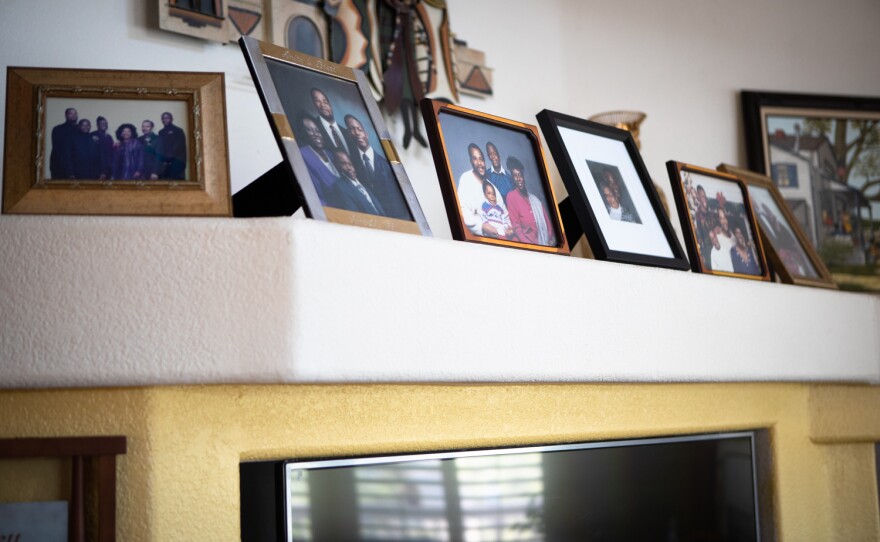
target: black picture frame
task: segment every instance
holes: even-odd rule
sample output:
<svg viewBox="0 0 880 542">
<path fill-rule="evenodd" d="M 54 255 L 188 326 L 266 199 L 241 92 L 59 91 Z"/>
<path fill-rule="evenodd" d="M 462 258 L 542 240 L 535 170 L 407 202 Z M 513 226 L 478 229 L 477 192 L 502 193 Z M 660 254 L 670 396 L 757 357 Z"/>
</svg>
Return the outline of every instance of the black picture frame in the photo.
<svg viewBox="0 0 880 542">
<path fill-rule="evenodd" d="M 770 274 L 757 221 L 746 184 L 736 176 L 710 169 L 675 161 L 667 161 L 667 168 L 693 272 L 765 281 L 770 281 Z M 738 261 L 734 260 L 733 249 L 739 244 L 749 256 Z M 734 234 L 736 229 L 741 229 L 745 243 L 739 243 Z M 707 202 L 709 192 L 715 195 L 713 202 Z M 702 206 L 698 195 L 702 192 Z"/>
<path fill-rule="evenodd" d="M 420 103 L 452 235 L 457 240 L 564 255 L 570 254 L 568 241 L 549 177 L 537 127 L 425 97 Z M 480 201 L 491 192 L 501 214 L 490 220 L 480 213 Z M 504 184 L 492 172 L 490 147 L 494 147 L 494 155 L 500 163 Z M 494 220 L 499 220 L 501 235 L 487 233 L 488 225 Z M 473 153 L 479 156 L 484 168 L 483 174 L 478 175 Z M 483 189 L 470 189 L 482 183 Z"/>
<path fill-rule="evenodd" d="M 623 263 L 683 270 L 689 269 L 690 265 L 640 155 L 638 148 L 630 132 L 546 109 L 537 114 L 537 120 L 568 192 L 572 209 L 584 233 L 596 259 Z M 629 206 L 628 218 L 614 218 L 601 190 L 599 176 L 606 173 L 615 178 L 619 194 L 617 211 Z M 601 148 L 589 144 L 589 140 L 609 145 L 618 156 L 605 158 Z M 572 138 L 584 139 L 574 148 Z M 639 232 L 636 224 L 652 229 Z M 639 205 L 632 201 L 631 191 L 636 195 Z M 625 168 L 628 173 L 623 179 L 620 168 Z M 641 251 L 634 245 L 651 247 Z M 658 242 L 665 246 L 656 247 Z M 624 226 L 622 222 L 632 222 Z"/>
<path fill-rule="evenodd" d="M 243 36 L 239 41 L 283 158 L 263 184 L 273 183 L 278 194 L 284 191 L 299 200 L 286 207 L 290 214 L 301 204 L 307 217 L 324 221 L 430 236 L 431 231 L 362 71 Z M 356 156 L 359 143 L 348 123 L 349 116 L 356 119 L 368 148 L 372 149 L 372 179 Z M 335 144 L 322 124 L 317 109 L 313 104 L 316 89 L 330 105 L 329 115 L 336 123 Z M 343 173 L 354 169 L 359 182 L 345 183 Z M 252 189 L 257 199 L 270 199 L 268 190 Z M 276 209 L 285 206 L 267 200 L 265 205 Z M 326 167 L 329 173 L 319 168 L 333 157 L 334 161 Z M 322 148 L 311 147 L 319 139 Z M 252 200 L 247 206 L 254 207 Z"/>
</svg>

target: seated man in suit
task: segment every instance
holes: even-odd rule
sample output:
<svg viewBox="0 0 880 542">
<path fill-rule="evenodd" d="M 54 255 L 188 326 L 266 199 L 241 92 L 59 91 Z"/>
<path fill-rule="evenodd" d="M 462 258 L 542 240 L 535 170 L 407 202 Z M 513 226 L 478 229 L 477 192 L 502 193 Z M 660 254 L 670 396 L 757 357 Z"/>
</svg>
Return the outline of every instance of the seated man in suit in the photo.
<svg viewBox="0 0 880 542">
<path fill-rule="evenodd" d="M 376 195 L 359 181 L 353 164 L 347 153 L 342 150 L 334 150 L 332 154 L 335 165 L 340 174 L 339 181 L 335 184 L 336 200 L 340 203 L 339 207 L 346 210 L 382 216 L 386 216 L 382 206 Z"/>
<path fill-rule="evenodd" d="M 347 129 L 354 144 L 351 154 L 351 158 L 358 178 L 365 183 L 378 198 L 387 215 L 391 217 L 406 220 L 412 219 L 400 187 L 388 161 L 382 154 L 371 147 L 368 136 L 361 121 L 349 113 L 344 119 Z"/>
</svg>

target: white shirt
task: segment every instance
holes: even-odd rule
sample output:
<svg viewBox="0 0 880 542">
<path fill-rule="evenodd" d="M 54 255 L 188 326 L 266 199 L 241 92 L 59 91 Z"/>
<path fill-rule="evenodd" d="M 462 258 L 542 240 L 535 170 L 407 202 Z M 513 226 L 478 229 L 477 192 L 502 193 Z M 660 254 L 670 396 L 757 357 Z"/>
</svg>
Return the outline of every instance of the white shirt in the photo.
<svg viewBox="0 0 880 542">
<path fill-rule="evenodd" d="M 485 198 L 483 191 L 483 183 L 473 171 L 474 170 L 470 170 L 462 174 L 458 182 L 457 192 L 463 223 L 472 233 L 482 236 L 483 234 L 482 230 L 483 220 L 480 218 L 479 211 Z M 503 198 L 497 197 L 497 204 L 507 211 Z M 498 189 L 490 182 L 495 189 L 498 195 Z"/>
<path fill-rule="evenodd" d="M 358 152 L 360 155 L 362 161 L 366 165 L 367 161 L 363 159 L 365 155 L 369 159 L 370 167 L 374 172 L 376 166 L 374 157 L 375 155 L 372 147 L 369 145 L 365 151 L 363 151 L 358 147 Z"/>
<path fill-rule="evenodd" d="M 733 236 L 729 238 L 722 233 L 718 233 L 717 238 L 721 249 L 712 249 L 710 260 L 711 260 L 712 270 L 717 271 L 734 272 L 731 254 L 731 250 L 735 244 L 735 240 Z"/>
<path fill-rule="evenodd" d="M 339 126 L 337 122 L 329 122 L 323 117 L 319 115 L 318 117 L 324 128 L 331 140 L 331 141 L 326 143 L 335 147 L 336 143 L 333 137 L 334 132 L 338 135 L 344 149 L 347 153 L 349 151 L 344 134 Z"/>
</svg>

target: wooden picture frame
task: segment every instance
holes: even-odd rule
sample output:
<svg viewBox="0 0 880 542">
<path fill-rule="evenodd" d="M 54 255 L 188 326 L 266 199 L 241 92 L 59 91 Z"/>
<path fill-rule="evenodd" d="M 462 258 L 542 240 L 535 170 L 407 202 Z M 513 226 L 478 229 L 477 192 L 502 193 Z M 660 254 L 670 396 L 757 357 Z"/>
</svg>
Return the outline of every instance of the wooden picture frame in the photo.
<svg viewBox="0 0 880 542">
<path fill-rule="evenodd" d="M 537 119 L 567 190 L 573 210 L 596 259 L 633 264 L 687 270 L 690 266 L 640 154 L 631 132 L 544 109 L 537 115 Z"/>
<path fill-rule="evenodd" d="M 230 216 L 231 206 L 225 108 L 225 81 L 222 73 L 91 70 L 12 67 L 7 69 L 7 99 L 4 164 L 3 214 L 83 214 L 181 216 Z"/>
<path fill-rule="evenodd" d="M 741 95 L 748 169 L 771 177 L 807 237 L 828 266 L 844 269 L 871 264 L 880 252 L 880 236 L 876 224 L 880 209 L 880 97 L 802 94 L 744 90 Z"/>
<path fill-rule="evenodd" d="M 537 127 L 487 114 L 444 102 L 425 98 L 420 103 L 427 131 L 453 238 L 458 240 L 568 255 L 569 247 L 549 177 Z"/>
<path fill-rule="evenodd" d="M 748 191 L 744 182 L 735 176 L 709 169 L 669 160 L 667 167 L 686 243 L 692 271 L 702 273 L 768 281 L 770 277 L 759 232 Z"/>
<path fill-rule="evenodd" d="M 798 223 L 772 179 L 763 175 L 727 164 L 721 164 L 716 168 L 721 172 L 736 176 L 747 185 L 758 225 L 765 254 L 772 270 L 777 274 L 783 283 L 838 289 L 830 273 Z"/>
<path fill-rule="evenodd" d="M 243 36 L 240 43 L 282 155 L 284 172 L 307 216 L 319 220 L 431 236 L 431 231 L 388 132 L 363 72 L 318 58 Z M 350 179 L 353 171 L 357 181 Z"/>
</svg>

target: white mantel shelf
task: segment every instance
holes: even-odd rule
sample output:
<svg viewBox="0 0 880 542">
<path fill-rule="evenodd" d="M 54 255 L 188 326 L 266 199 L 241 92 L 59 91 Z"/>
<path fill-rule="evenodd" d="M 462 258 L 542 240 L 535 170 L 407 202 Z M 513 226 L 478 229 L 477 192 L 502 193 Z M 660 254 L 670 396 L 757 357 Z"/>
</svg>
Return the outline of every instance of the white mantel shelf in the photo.
<svg viewBox="0 0 880 542">
<path fill-rule="evenodd" d="M 509 382 L 836 381 L 880 383 L 880 297 L 570 258 L 288 218 L 251 219 L 1 216 L 0 233 L 0 388 L 25 388 L 223 383 L 393 382 Z"/>
</svg>

